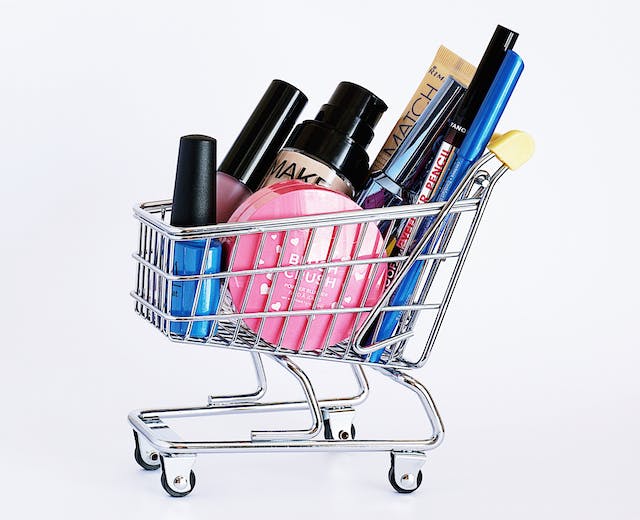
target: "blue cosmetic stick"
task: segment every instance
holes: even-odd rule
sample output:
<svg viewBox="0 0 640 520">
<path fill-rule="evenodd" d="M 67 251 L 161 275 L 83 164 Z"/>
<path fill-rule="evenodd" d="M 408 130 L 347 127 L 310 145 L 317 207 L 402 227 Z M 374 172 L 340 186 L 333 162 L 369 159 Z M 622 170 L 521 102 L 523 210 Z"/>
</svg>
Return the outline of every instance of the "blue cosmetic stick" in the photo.
<svg viewBox="0 0 640 520">
<path fill-rule="evenodd" d="M 489 141 L 506 106 L 524 68 L 523 61 L 515 51 L 509 49 L 476 116 L 462 144 L 449 168 L 444 174 L 444 179 L 435 194 L 434 201 L 439 202 L 448 200 L 453 194 L 472 164 L 479 158 Z M 425 261 L 420 259 L 414 263 L 390 299 L 390 306 L 409 305 L 415 286 L 419 280 L 421 271 Z M 379 332 L 376 336 L 376 341 L 381 341 L 392 337 L 402 315 L 402 311 L 389 311 L 384 314 Z M 419 240 L 437 217 L 429 217 L 424 219 L 415 236 L 415 240 Z M 439 235 L 435 235 L 425 246 L 422 253 L 427 252 L 434 243 L 439 239 Z M 381 357 L 383 348 L 371 354 L 370 361 L 377 362 Z M 447 224 L 444 220 L 441 230 Z"/>
</svg>

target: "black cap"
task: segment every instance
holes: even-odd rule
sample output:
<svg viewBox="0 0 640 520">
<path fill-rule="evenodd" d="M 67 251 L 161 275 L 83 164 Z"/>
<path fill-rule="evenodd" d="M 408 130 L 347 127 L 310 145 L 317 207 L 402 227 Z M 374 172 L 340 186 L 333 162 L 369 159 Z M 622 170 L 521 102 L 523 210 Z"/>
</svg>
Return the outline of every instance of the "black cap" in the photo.
<svg viewBox="0 0 640 520">
<path fill-rule="evenodd" d="M 473 121 L 483 101 L 486 96 L 508 50 L 513 48 L 519 34 L 498 24 L 487 47 L 457 111 L 450 123 L 451 128 L 462 128 L 464 132 L 459 132 L 457 142 L 452 144 L 459 147 L 466 131 Z"/>
<path fill-rule="evenodd" d="M 288 136 L 307 101 L 307 97 L 296 87 L 282 80 L 273 80 L 251 115 L 220 165 L 220 171 L 232 176 L 239 180 L 252 191 L 256 190 L 260 184 L 268 168 L 273 162 L 282 145 Z"/>
<path fill-rule="evenodd" d="M 181 227 L 187 227 L 208 225 L 216 223 L 216 139 L 202 135 L 188 135 L 181 137 L 180 142 L 171 216 L 171 225 Z"/>
<path fill-rule="evenodd" d="M 373 137 L 373 131 L 383 113 L 387 110 L 387 106 L 382 100 L 366 89 L 356 84 L 348 82 L 341 82 L 335 90 L 328 103 L 322 106 L 315 121 L 324 121 L 338 130 L 342 131 L 361 145 L 366 148 Z"/>
<path fill-rule="evenodd" d="M 322 106 L 315 119 L 306 121 L 297 126 L 287 142 L 286 147 L 300 149 L 320 159 L 331 166 L 349 180 L 356 191 L 360 190 L 366 182 L 368 176 L 369 160 L 366 149 L 373 137 L 375 126 L 388 107 L 382 100 L 368 90 L 356 84 L 342 81 L 335 90 L 328 103 Z"/>
</svg>

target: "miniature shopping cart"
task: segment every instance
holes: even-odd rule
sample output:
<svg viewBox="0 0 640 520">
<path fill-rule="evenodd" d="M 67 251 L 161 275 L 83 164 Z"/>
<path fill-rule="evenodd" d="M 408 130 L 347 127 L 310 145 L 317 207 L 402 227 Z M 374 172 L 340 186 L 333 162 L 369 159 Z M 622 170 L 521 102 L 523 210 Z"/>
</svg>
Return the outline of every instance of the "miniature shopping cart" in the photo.
<svg viewBox="0 0 640 520">
<path fill-rule="evenodd" d="M 391 462 L 388 479 L 399 493 L 410 493 L 420 486 L 427 451 L 437 447 L 443 440 L 443 424 L 427 388 L 403 370 L 422 367 L 428 359 L 485 208 L 497 180 L 509 169 L 516 169 L 530 157 L 533 149 L 529 135 L 515 131 L 493 139 L 487 153 L 472 166 L 449 201 L 278 220 L 226 224 L 179 229 L 168 224 L 171 201 L 146 202 L 133 210 L 140 226 L 139 248 L 134 257 L 137 263 L 137 286 L 133 294 L 136 312 L 173 342 L 243 350 L 250 352 L 258 387 L 251 393 L 221 397 L 210 396 L 205 405 L 187 408 L 137 410 L 128 414 L 135 438 L 135 460 L 146 470 L 161 469 L 161 484 L 171 496 L 185 496 L 193 490 L 196 478 L 192 469 L 197 454 L 220 452 L 318 451 L 390 452 Z M 311 230 L 311 242 L 315 232 L 330 227 L 334 232 L 351 225 L 397 230 L 398 223 L 410 218 L 431 224 L 407 255 L 390 257 L 383 254 L 365 259 L 352 258 L 322 263 L 301 261 L 298 265 L 263 268 L 256 261 L 251 268 L 239 272 L 224 268 L 217 273 L 206 273 L 204 257 L 199 275 L 179 275 L 174 272 L 172 254 L 179 241 L 203 240 L 208 250 L 215 239 L 231 244 L 229 256 L 235 256 L 239 236 L 248 235 L 266 237 L 273 233 L 289 234 L 300 229 Z M 365 306 L 365 297 L 358 307 L 323 309 L 314 304 L 308 310 L 270 309 L 266 312 L 248 312 L 245 306 L 232 305 L 228 292 L 229 282 L 240 275 L 251 281 L 261 275 L 277 276 L 294 269 L 299 279 L 308 269 L 323 272 L 337 266 L 351 270 L 363 264 L 373 268 L 394 264 L 396 275 L 375 305 Z M 381 373 L 419 397 L 431 431 L 425 439 L 393 440 L 357 438 L 353 422 L 356 408 L 368 398 L 369 388 L 364 366 Z M 311 414 L 311 423 L 307 429 L 252 431 L 248 440 L 182 440 L 166 420 L 207 415 L 302 410 Z M 304 340 L 294 349 L 280 341 L 269 342 L 245 325 L 250 320 L 306 318 L 310 327 L 315 318 L 329 315 L 330 323 L 323 346 L 307 349 Z M 295 357 L 350 363 L 359 391 L 353 396 L 319 399 L 307 374 L 291 359 Z M 195 303 L 190 315 L 180 316 L 171 313 L 172 284 L 188 281 L 197 284 L 196 296 L 205 279 L 220 279 L 220 301 L 215 315 L 198 316 Z M 270 356 L 299 382 L 306 400 L 265 402 L 267 384 L 261 356 Z M 420 278 L 409 301 L 402 305 L 392 305 L 392 296 L 410 269 L 420 265 Z M 329 342 L 331 327 L 342 313 L 352 313 L 358 317 L 350 337 L 334 345 Z M 392 312 L 400 316 L 392 337 L 370 343 L 382 316 Z M 205 337 L 191 335 L 194 324 L 205 320 L 216 324 Z M 182 334 L 175 333 L 175 323 L 185 324 Z M 293 293 L 300 288 L 294 283 Z"/>
</svg>

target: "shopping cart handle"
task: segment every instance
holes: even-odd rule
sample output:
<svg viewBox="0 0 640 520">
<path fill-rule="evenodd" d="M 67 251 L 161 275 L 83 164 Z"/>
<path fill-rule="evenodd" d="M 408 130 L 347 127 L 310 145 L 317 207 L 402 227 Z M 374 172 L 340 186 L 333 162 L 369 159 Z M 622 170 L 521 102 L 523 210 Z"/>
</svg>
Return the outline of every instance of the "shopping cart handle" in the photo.
<svg viewBox="0 0 640 520">
<path fill-rule="evenodd" d="M 527 162 L 532 156 L 534 152 L 535 146 L 533 138 L 526 132 L 518 130 L 512 130 L 502 134 L 494 134 L 487 147 L 495 156 L 511 170 L 515 170 Z"/>
</svg>

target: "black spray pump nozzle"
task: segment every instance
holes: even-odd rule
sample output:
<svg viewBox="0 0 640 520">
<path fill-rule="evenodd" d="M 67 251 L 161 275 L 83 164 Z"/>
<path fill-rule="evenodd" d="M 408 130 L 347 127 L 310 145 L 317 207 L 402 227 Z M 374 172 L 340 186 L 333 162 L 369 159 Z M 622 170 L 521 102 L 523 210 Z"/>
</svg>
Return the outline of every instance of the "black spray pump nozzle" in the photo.
<svg viewBox="0 0 640 520">
<path fill-rule="evenodd" d="M 284 146 L 304 151 L 329 165 L 350 181 L 356 192 L 363 188 L 368 177 L 369 159 L 366 149 L 374 136 L 374 128 L 387 107 L 383 101 L 368 90 L 356 84 L 348 82 L 341 82 L 334 91 L 328 103 L 323 105 L 314 120 L 306 120 L 296 127 Z"/>
<path fill-rule="evenodd" d="M 216 139 L 202 135 L 188 135 L 181 137 L 180 141 L 171 215 L 171 226 L 186 227 L 210 225 L 216 223 Z"/>
<path fill-rule="evenodd" d="M 322 106 L 315 119 L 322 122 L 345 134 L 365 149 L 371 141 L 374 134 L 374 129 L 381 117 L 388 107 L 383 101 L 370 91 L 356 84 L 349 82 L 340 82 L 328 102 Z"/>
</svg>

